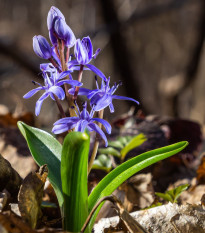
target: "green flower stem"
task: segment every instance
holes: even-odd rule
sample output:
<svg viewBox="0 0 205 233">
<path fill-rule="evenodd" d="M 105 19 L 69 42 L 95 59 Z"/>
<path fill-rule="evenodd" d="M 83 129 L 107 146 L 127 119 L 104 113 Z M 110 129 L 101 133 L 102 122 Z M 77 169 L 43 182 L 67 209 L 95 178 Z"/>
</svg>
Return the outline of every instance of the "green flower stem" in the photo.
<svg viewBox="0 0 205 233">
<path fill-rule="evenodd" d="M 97 151 L 98 151 L 99 143 L 99 139 L 97 135 L 96 136 L 95 141 L 92 153 L 88 166 L 88 174 L 89 174 L 92 168 L 93 163 L 96 157 Z M 103 119 L 104 110 L 100 110 L 98 114 L 98 117 L 102 119 Z M 100 128 L 102 127 L 102 124 L 98 122 L 99 123 L 97 123 Z"/>
</svg>

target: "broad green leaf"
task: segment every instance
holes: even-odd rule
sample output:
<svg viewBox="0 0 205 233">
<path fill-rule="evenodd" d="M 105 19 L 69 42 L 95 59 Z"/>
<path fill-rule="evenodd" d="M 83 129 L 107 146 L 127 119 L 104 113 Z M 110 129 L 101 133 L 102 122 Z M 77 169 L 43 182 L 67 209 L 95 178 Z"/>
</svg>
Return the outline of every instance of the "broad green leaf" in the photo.
<svg viewBox="0 0 205 233">
<path fill-rule="evenodd" d="M 121 153 L 117 150 L 112 147 L 109 147 L 105 148 L 100 148 L 99 151 L 100 154 L 104 154 L 111 155 L 115 156 L 119 158 L 121 157 Z"/>
<path fill-rule="evenodd" d="M 121 160 L 123 161 L 128 152 L 144 143 L 146 140 L 146 139 L 145 135 L 141 133 L 141 134 L 138 135 L 131 139 L 121 151 Z"/>
<path fill-rule="evenodd" d="M 111 157 L 106 156 L 108 155 L 102 154 L 98 156 L 96 160 L 95 160 L 93 164 L 92 169 L 98 169 L 103 170 L 108 173 L 112 168 L 112 162 L 110 158 Z"/>
<path fill-rule="evenodd" d="M 61 163 L 61 172 L 62 188 L 64 199 L 64 229 L 71 232 L 80 232 L 81 229 L 88 215 L 88 195 L 87 180 L 88 160 L 89 148 L 90 140 L 88 134 L 79 132 L 71 132 L 65 137 L 63 145 Z"/>
<path fill-rule="evenodd" d="M 37 128 L 31 127 L 24 123 L 19 121 L 18 124 L 19 129 L 26 140 L 31 153 L 34 159 L 39 166 L 41 166 L 45 164 L 47 164 L 48 170 L 49 170 L 48 177 L 56 193 L 59 203 L 60 208 L 62 208 L 63 204 L 62 188 L 61 185 L 60 166 L 61 156 L 62 146 L 53 136 L 46 132 Z"/>
<path fill-rule="evenodd" d="M 125 162 L 116 168 L 103 178 L 99 183 L 94 189 L 90 195 L 88 201 L 88 206 L 89 212 L 91 211 L 99 199 L 106 196 L 110 195 L 117 188 L 126 180 L 133 175 L 144 168 L 148 167 L 150 165 L 167 158 L 179 152 L 183 149 L 188 145 L 188 142 L 184 141 L 178 143 L 157 149 L 147 152 L 146 152 L 131 159 Z M 94 223 L 96 216 L 103 204 L 104 203 L 102 203 L 95 212 L 90 222 L 90 229 L 91 229 Z"/>
</svg>

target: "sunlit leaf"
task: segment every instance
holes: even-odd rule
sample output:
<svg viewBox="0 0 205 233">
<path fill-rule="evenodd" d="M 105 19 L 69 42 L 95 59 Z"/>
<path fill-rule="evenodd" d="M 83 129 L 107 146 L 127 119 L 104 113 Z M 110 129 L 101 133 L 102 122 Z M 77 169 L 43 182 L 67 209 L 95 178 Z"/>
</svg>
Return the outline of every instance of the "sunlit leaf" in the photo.
<svg viewBox="0 0 205 233">
<path fill-rule="evenodd" d="M 127 144 L 126 145 L 121 151 L 121 160 L 123 161 L 128 152 L 144 143 L 146 140 L 146 139 L 145 135 L 141 133 L 141 134 L 138 135 L 131 139 L 131 141 L 129 137 L 129 141 L 130 140 Z"/>
<path fill-rule="evenodd" d="M 107 156 L 103 154 L 102 154 L 98 156 L 96 160 L 95 160 L 93 164 L 92 169 L 98 169 L 106 171 L 104 172 L 109 172 L 112 168 L 112 162 L 109 156 Z"/>
<path fill-rule="evenodd" d="M 121 153 L 117 150 L 112 147 L 108 147 L 106 148 L 101 148 L 99 149 L 99 153 L 102 154 L 112 155 L 120 158 L 121 157 Z"/>
<path fill-rule="evenodd" d="M 89 212 L 90 212 L 100 198 L 110 195 L 117 188 L 126 180 L 133 175 L 144 168 L 148 167 L 150 165 L 167 158 L 179 152 L 183 149 L 188 145 L 188 142 L 184 141 L 178 143 L 157 149 L 147 152 L 146 152 L 127 161 L 122 164 L 113 170 L 101 180 L 97 186 L 94 189 L 90 195 L 88 201 L 88 206 Z M 102 203 L 95 212 L 90 222 L 90 229 L 91 229 L 93 225 L 98 212 L 102 206 Z"/>
<path fill-rule="evenodd" d="M 63 145 L 61 163 L 61 172 L 62 188 L 64 199 L 64 229 L 73 232 L 79 232 L 83 225 L 88 215 L 88 193 L 87 180 L 88 160 L 89 148 L 90 140 L 88 134 L 79 132 L 71 132 L 65 137 Z"/>
<path fill-rule="evenodd" d="M 18 126 L 22 134 L 26 140 L 31 153 L 34 159 L 39 166 L 46 164 L 48 168 L 49 172 L 48 177 L 56 193 L 58 199 L 59 205 L 62 209 L 63 203 L 63 199 L 61 182 L 60 169 L 62 145 L 56 140 L 53 136 L 46 132 L 37 128 L 31 127 L 26 124 L 22 122 L 18 122 Z"/>
</svg>

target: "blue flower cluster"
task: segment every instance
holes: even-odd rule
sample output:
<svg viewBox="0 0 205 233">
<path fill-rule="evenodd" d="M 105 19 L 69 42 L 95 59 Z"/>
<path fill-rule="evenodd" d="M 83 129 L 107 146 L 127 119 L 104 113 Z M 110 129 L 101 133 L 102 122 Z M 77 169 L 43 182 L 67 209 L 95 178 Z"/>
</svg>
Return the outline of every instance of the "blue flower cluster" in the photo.
<svg viewBox="0 0 205 233">
<path fill-rule="evenodd" d="M 139 104 L 139 102 L 131 98 L 115 95 L 114 94 L 118 87 L 122 83 L 116 83 L 110 88 L 110 77 L 108 78 L 96 67 L 89 63 L 96 58 L 100 51 L 100 48 L 93 52 L 93 46 L 89 36 L 85 37 L 81 40 L 76 38 L 73 32 L 66 22 L 64 16 L 58 8 L 52 6 L 48 14 L 47 23 L 50 39 L 52 46 L 49 43 L 46 38 L 40 35 L 33 37 L 33 48 L 35 53 L 41 58 L 49 60 L 49 63 L 42 63 L 40 66 L 44 80 L 44 86 L 36 82 L 32 82 L 40 86 L 26 93 L 23 98 L 30 98 L 39 91 L 43 90 L 44 92 L 42 96 L 36 101 L 35 114 L 38 116 L 40 112 L 43 101 L 49 96 L 60 105 L 59 100 L 65 99 L 65 91 L 72 99 L 72 103 L 77 102 L 73 101 L 79 95 L 85 95 L 90 100 L 91 112 L 87 112 L 87 103 L 83 103 L 83 109 L 81 112 L 76 103 L 77 112 L 75 110 L 76 116 L 65 117 L 55 122 L 52 132 L 56 134 L 59 134 L 75 128 L 75 131 L 85 132 L 84 130 L 94 131 L 100 135 L 105 142 L 106 147 L 107 145 L 107 139 L 104 133 L 101 129 L 95 122 L 101 123 L 109 135 L 111 132 L 111 127 L 108 122 L 100 118 L 93 117 L 95 113 L 104 109 L 109 105 L 110 112 L 114 112 L 114 107 L 112 101 L 114 99 L 135 101 L 135 103 Z M 95 73 L 95 75 L 101 78 L 101 87 L 98 86 L 97 79 L 96 81 L 97 89 L 92 90 L 82 87 L 82 74 L 83 70 L 89 70 Z M 78 80 L 73 80 L 72 75 L 74 71 L 79 71 Z M 74 58 L 69 54 L 71 49 L 74 45 Z M 71 86 L 68 90 L 66 85 Z"/>
</svg>

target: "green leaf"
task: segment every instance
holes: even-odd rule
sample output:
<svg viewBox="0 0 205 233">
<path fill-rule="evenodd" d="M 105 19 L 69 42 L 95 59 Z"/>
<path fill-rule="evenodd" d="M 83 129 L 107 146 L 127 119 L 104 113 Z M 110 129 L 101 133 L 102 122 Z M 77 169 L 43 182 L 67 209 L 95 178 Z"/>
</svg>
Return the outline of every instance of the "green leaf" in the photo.
<svg viewBox="0 0 205 233">
<path fill-rule="evenodd" d="M 117 139 L 121 144 L 126 145 L 128 141 L 127 140 L 125 136 L 120 136 L 122 137 L 118 137 Z"/>
<path fill-rule="evenodd" d="M 92 169 L 98 169 L 103 170 L 108 173 L 112 168 L 112 162 L 110 158 L 104 154 L 102 154 L 98 156 L 96 160 L 95 159 L 92 167 Z"/>
<path fill-rule="evenodd" d="M 169 190 L 164 193 L 160 193 L 156 192 L 155 194 L 163 199 L 167 201 L 169 201 L 173 203 L 177 202 L 178 197 L 180 196 L 182 192 L 186 190 L 189 186 L 189 184 L 183 184 L 185 185 L 181 185 L 173 189 Z"/>
<path fill-rule="evenodd" d="M 157 149 L 147 152 L 146 152 L 127 161 L 122 164 L 116 168 L 103 178 L 99 183 L 94 189 L 90 195 L 88 201 L 88 206 L 89 212 L 91 211 L 99 199 L 106 196 L 110 195 L 117 188 L 126 180 L 133 175 L 144 168 L 148 167 L 150 165 L 167 158 L 179 152 L 183 149 L 188 145 L 188 142 L 184 141 L 178 143 Z M 103 204 L 104 203 L 102 203 L 95 212 L 90 222 L 90 230 L 93 225 L 96 217 L 96 216 Z"/>
<path fill-rule="evenodd" d="M 81 229 L 88 215 L 88 197 L 87 178 L 89 146 L 90 142 L 89 136 L 85 133 L 77 132 L 71 132 L 65 137 L 63 145 L 61 163 L 61 171 L 62 187 L 64 199 L 64 229 L 71 232 L 80 232 Z"/>
<path fill-rule="evenodd" d="M 37 128 L 31 127 L 24 123 L 19 121 L 17 124 L 19 128 L 19 129 L 26 140 L 31 153 L 34 159 L 39 166 L 41 166 L 45 164 L 47 164 L 48 170 L 49 170 L 48 177 L 54 189 L 57 196 L 60 208 L 62 208 L 63 204 L 63 199 L 61 182 L 60 169 L 60 165 L 62 146 L 53 136 L 46 132 Z"/>
<path fill-rule="evenodd" d="M 117 140 L 115 141 L 108 141 L 108 146 L 114 147 L 120 149 L 122 149 L 124 146 L 122 143 Z"/>
<path fill-rule="evenodd" d="M 100 154 L 104 154 L 111 155 L 115 156 L 119 158 L 121 157 L 121 153 L 117 150 L 112 147 L 109 147 L 105 148 L 100 148 L 99 151 Z"/>
<path fill-rule="evenodd" d="M 142 133 L 138 135 L 131 139 L 121 151 L 121 160 L 123 161 L 128 152 L 144 143 L 147 140 L 144 134 L 142 134 Z"/>
<path fill-rule="evenodd" d="M 172 202 L 173 202 L 173 200 L 171 196 L 167 193 L 165 193 L 155 192 L 155 195 L 165 200 L 165 201 Z"/>
</svg>

